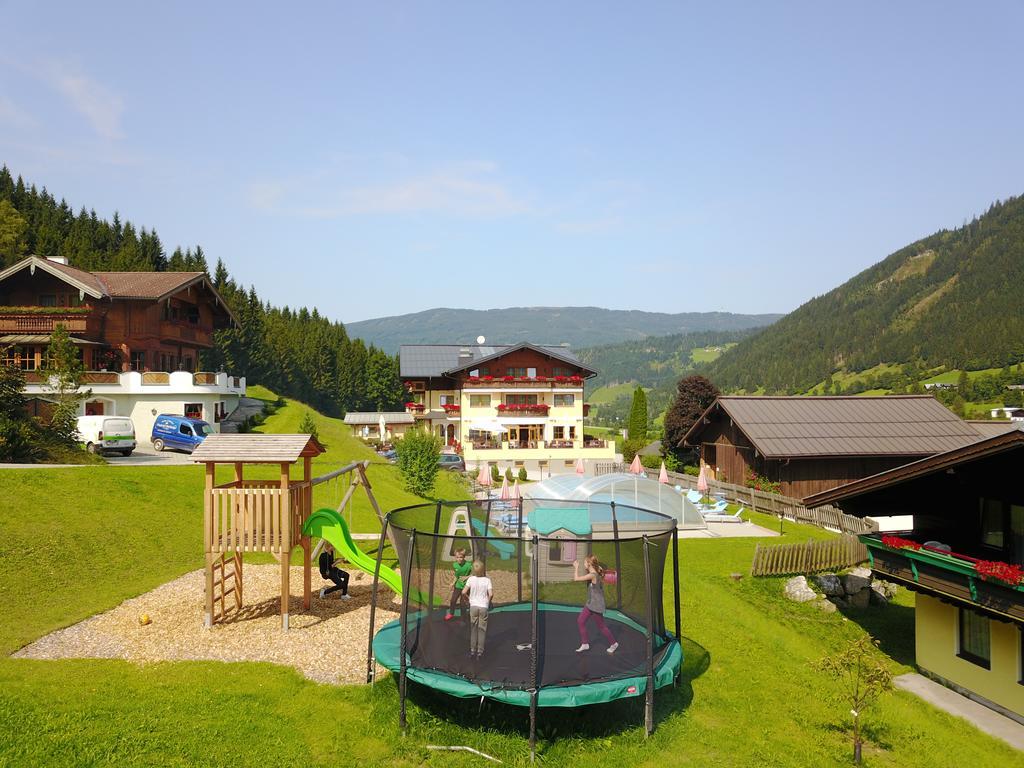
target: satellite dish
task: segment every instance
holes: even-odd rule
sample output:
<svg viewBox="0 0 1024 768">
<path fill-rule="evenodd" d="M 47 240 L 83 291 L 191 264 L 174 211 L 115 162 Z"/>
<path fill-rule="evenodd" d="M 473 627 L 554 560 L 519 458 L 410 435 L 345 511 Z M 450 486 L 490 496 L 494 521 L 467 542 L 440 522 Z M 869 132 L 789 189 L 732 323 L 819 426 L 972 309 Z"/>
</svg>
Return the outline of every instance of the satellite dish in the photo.
<svg viewBox="0 0 1024 768">
<path fill-rule="evenodd" d="M 476 340 L 478 345 L 483 345 L 485 342 L 485 338 L 483 335 L 479 335 Z"/>
</svg>

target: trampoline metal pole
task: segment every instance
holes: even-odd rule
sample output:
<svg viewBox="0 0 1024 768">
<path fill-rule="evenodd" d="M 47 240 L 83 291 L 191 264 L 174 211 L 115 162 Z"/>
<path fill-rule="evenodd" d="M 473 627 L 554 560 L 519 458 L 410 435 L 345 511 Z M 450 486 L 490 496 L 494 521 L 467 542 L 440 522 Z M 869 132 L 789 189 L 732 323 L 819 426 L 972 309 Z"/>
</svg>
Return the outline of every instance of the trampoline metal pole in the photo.
<svg viewBox="0 0 1024 768">
<path fill-rule="evenodd" d="M 407 682 L 407 663 L 406 659 L 407 637 L 407 626 L 409 595 L 411 591 L 411 565 L 416 543 L 416 528 L 411 531 L 408 555 L 405 566 L 402 570 L 403 590 L 400 619 L 400 672 L 399 685 L 400 707 L 399 717 L 400 721 L 400 727 L 404 736 L 407 729 L 406 704 Z"/>
<path fill-rule="evenodd" d="M 431 562 L 428 591 L 428 601 L 426 609 L 428 613 L 433 612 L 434 602 L 434 591 L 435 577 L 437 562 L 437 545 L 439 533 L 439 528 L 442 505 L 440 499 L 436 504 L 434 528 L 431 544 Z"/>
<path fill-rule="evenodd" d="M 367 651 L 367 684 L 371 683 L 373 679 L 373 652 L 372 647 L 375 623 L 375 614 L 379 585 L 379 576 L 382 563 L 382 557 L 386 541 L 389 519 L 385 517 L 381 533 L 376 560 L 370 605 L 369 628 L 369 633 Z"/>
<path fill-rule="evenodd" d="M 523 507 L 522 496 L 517 501 L 517 511 L 518 519 L 517 536 L 519 540 L 517 544 L 517 567 L 518 565 L 517 601 L 522 603 L 522 588 L 523 566 L 522 560 L 523 556 L 523 543 L 522 538 L 523 524 L 522 515 Z"/>
<path fill-rule="evenodd" d="M 531 755 L 531 762 L 535 760 L 536 748 L 536 721 L 538 693 L 537 671 L 539 633 L 538 632 L 538 580 L 539 576 L 538 555 L 538 536 L 534 532 L 533 539 L 533 555 L 531 563 L 531 664 L 530 679 L 531 683 L 530 714 L 530 735 L 529 739 Z"/>
<path fill-rule="evenodd" d="M 646 618 L 646 628 L 647 632 L 646 645 L 646 661 L 647 683 L 645 695 L 645 728 L 648 736 L 653 732 L 654 724 L 654 699 L 653 644 L 653 586 L 651 582 L 651 574 L 649 552 L 649 540 L 646 533 L 643 537 L 643 556 L 647 603 Z"/>
<path fill-rule="evenodd" d="M 673 529 L 672 535 L 673 579 L 674 615 L 675 623 L 674 625 L 676 640 L 681 642 L 680 594 L 679 571 L 679 562 L 678 529 Z"/>
<path fill-rule="evenodd" d="M 620 545 L 618 524 L 616 508 L 616 503 L 613 499 L 610 504 L 613 529 L 616 576 L 616 608 L 621 611 L 622 605 L 622 590 L 621 585 L 622 581 Z"/>
</svg>

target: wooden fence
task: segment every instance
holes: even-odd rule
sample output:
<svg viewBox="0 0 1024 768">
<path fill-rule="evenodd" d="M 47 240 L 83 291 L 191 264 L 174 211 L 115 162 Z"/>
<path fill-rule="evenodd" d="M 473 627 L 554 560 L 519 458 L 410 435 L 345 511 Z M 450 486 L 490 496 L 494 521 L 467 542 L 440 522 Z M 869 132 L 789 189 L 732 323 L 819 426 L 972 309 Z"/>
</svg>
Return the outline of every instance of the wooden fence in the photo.
<svg viewBox="0 0 1024 768">
<path fill-rule="evenodd" d="M 755 549 L 751 571 L 752 576 L 766 576 L 806 574 L 849 567 L 867 560 L 867 548 L 855 535 L 846 534 L 834 539 L 777 545 L 766 545 L 758 543 Z"/>
<path fill-rule="evenodd" d="M 755 511 L 845 534 L 859 534 L 876 530 L 876 526 L 861 518 L 848 515 L 832 505 L 810 508 L 804 506 L 801 500 L 716 480 L 709 480 L 709 495 L 723 497 L 728 501 Z M 697 476 L 668 471 L 671 483 L 686 489 L 697 489 Z M 595 465 L 595 475 L 628 471 L 628 466 L 622 463 L 606 462 Z"/>
</svg>

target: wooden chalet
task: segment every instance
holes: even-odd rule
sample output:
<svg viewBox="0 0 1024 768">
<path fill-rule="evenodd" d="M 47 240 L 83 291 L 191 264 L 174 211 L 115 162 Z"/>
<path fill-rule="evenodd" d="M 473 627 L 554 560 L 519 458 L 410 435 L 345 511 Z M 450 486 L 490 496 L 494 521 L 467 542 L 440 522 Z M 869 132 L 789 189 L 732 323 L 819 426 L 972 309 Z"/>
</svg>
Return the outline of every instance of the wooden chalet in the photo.
<svg viewBox="0 0 1024 768">
<path fill-rule="evenodd" d="M 914 396 L 834 397 L 719 396 L 684 437 L 682 445 L 698 449 L 703 460 L 715 469 L 717 479 L 742 486 L 754 475 L 780 484 L 780 493 L 799 499 L 924 457 L 963 446 L 981 439 L 980 433 L 929 395 Z"/>
<path fill-rule="evenodd" d="M 30 373 L 41 368 L 53 330 L 61 324 L 81 349 L 87 371 L 197 371 L 201 352 L 212 347 L 214 331 L 237 323 L 229 309 L 204 272 L 88 272 L 68 265 L 64 260 L 30 256 L 0 272 L 0 350 L 4 350 L 3 361 Z"/>
<path fill-rule="evenodd" d="M 804 500 L 810 506 L 833 504 L 858 517 L 911 517 L 912 528 L 894 535 L 866 534 L 860 537 L 867 547 L 874 575 L 915 591 L 916 662 L 922 672 L 976 700 L 1024 723 L 1024 526 L 1024 488 L 1018 474 L 1024 463 L 1024 431 L 1016 429 L 826 491 Z"/>
</svg>

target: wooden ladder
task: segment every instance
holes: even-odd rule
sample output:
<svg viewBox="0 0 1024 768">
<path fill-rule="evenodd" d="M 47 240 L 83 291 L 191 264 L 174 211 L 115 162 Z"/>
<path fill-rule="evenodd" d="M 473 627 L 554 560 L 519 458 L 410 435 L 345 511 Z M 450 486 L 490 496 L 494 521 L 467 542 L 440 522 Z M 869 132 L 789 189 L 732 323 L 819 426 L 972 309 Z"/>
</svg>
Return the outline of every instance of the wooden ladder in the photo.
<svg viewBox="0 0 1024 768">
<path fill-rule="evenodd" d="M 212 624 L 221 621 L 231 612 L 240 610 L 242 603 L 242 554 L 237 551 L 230 555 L 232 570 L 226 570 L 229 554 L 222 554 L 213 564 L 213 609 Z M 234 594 L 234 601 L 226 601 L 227 596 Z"/>
</svg>

